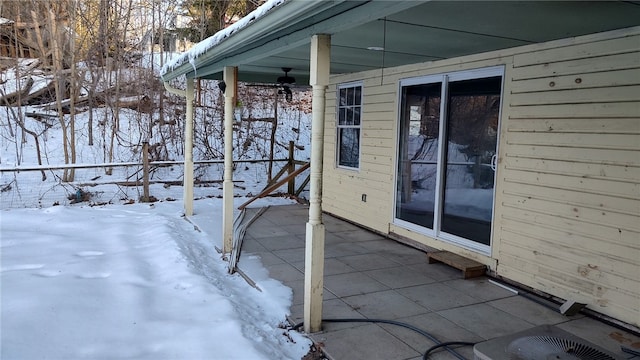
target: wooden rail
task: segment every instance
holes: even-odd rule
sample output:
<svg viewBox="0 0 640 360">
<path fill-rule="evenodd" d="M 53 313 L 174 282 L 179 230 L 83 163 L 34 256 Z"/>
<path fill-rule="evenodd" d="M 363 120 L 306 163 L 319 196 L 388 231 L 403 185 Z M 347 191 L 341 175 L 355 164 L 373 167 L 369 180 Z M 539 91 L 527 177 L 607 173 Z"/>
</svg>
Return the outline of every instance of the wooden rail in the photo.
<svg viewBox="0 0 640 360">
<path fill-rule="evenodd" d="M 310 163 L 306 163 L 301 167 L 291 173 L 287 176 L 270 186 L 266 188 L 260 193 L 254 197 L 250 199 L 238 207 L 238 209 L 242 210 L 248 205 L 258 199 L 264 197 L 286 183 L 291 179 L 298 175 L 310 167 Z"/>
</svg>

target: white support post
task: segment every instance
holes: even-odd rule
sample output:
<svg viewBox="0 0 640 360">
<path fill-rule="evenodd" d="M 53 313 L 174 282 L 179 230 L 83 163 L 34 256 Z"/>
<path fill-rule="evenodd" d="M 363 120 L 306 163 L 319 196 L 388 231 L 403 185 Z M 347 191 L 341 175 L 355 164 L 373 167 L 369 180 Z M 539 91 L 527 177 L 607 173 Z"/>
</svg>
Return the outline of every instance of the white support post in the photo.
<svg viewBox="0 0 640 360">
<path fill-rule="evenodd" d="M 308 333 L 321 331 L 322 323 L 323 282 L 324 266 L 325 228 L 322 222 L 322 174 L 324 135 L 325 97 L 330 75 L 330 54 L 331 40 L 330 35 L 322 34 L 313 36 L 311 40 L 310 69 L 310 84 L 313 88 L 310 180 L 310 197 L 309 220 L 306 226 L 305 261 L 304 306 L 304 330 Z"/>
<path fill-rule="evenodd" d="M 233 202 L 234 198 L 233 185 L 233 127 L 236 90 L 236 67 L 225 67 L 223 71 L 223 78 L 226 85 L 224 96 L 225 101 L 224 112 L 224 165 L 223 188 L 223 254 L 231 253 L 233 245 L 233 227 L 234 209 Z"/>
<path fill-rule="evenodd" d="M 194 119 L 194 79 L 190 78 L 186 78 L 186 89 L 185 93 L 186 101 L 185 137 L 184 157 L 183 196 L 185 216 L 193 216 L 193 198 L 194 174 L 193 151 Z"/>
</svg>

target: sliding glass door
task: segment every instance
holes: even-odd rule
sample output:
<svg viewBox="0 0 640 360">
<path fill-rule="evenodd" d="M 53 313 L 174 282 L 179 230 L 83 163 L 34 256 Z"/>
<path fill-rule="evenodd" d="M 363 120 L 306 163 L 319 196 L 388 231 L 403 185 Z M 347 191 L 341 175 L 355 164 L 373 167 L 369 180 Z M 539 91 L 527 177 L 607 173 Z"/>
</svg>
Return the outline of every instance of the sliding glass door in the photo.
<svg viewBox="0 0 640 360">
<path fill-rule="evenodd" d="M 498 125 L 502 79 L 502 68 L 492 68 L 478 71 L 446 74 L 402 81 L 401 86 L 401 102 L 399 132 L 399 149 L 395 216 L 399 223 L 420 229 L 430 235 L 485 252 L 489 251 L 491 232 Z"/>
<path fill-rule="evenodd" d="M 438 82 L 429 84 L 411 86 L 403 88 L 401 116 L 400 147 L 398 183 L 398 188 L 396 204 L 396 217 L 426 228 L 433 229 L 434 216 L 438 174 L 438 149 L 442 84 Z"/>
</svg>

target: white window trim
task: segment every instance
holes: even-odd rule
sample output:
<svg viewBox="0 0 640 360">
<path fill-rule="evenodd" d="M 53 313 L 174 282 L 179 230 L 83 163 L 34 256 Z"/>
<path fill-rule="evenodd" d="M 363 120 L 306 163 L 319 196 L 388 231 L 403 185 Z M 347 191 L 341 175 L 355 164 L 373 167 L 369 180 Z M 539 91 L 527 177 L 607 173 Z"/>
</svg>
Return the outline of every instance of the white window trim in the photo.
<svg viewBox="0 0 640 360">
<path fill-rule="evenodd" d="M 362 143 L 362 116 L 364 112 L 364 88 L 363 81 L 352 81 L 354 82 L 341 83 L 336 85 L 336 92 L 335 121 L 336 127 L 335 132 L 336 136 L 335 151 L 335 164 L 336 168 L 354 171 L 359 171 L 361 167 Z M 343 126 L 339 125 L 339 112 L 340 108 L 339 99 L 340 94 L 339 93 L 341 89 L 346 88 L 359 87 L 361 88 L 360 117 L 360 125 L 349 125 Z M 358 150 L 358 167 L 351 167 L 339 164 L 340 154 L 340 128 L 354 128 L 359 129 Z"/>
</svg>

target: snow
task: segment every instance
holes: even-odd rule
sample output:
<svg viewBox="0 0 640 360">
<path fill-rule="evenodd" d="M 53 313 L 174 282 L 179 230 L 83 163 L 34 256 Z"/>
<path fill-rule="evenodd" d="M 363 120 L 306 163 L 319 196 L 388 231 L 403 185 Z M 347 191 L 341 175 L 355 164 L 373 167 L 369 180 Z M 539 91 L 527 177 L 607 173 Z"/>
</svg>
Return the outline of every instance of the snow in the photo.
<svg viewBox="0 0 640 360">
<path fill-rule="evenodd" d="M 471 158 L 465 153 L 465 146 L 449 142 L 447 146 L 448 165 L 446 177 L 447 181 L 447 187 L 445 194 L 444 213 L 451 215 L 490 222 L 492 218 L 493 200 L 493 187 L 485 188 L 474 188 L 474 175 L 468 170 L 467 165 L 474 164 Z M 435 206 L 437 167 L 435 163 L 437 159 L 438 139 L 425 139 L 421 136 L 411 136 L 408 142 L 408 153 L 423 163 L 411 164 L 411 181 L 415 186 L 412 190 L 411 200 L 402 204 L 403 208 L 416 212 L 433 213 Z"/>
<path fill-rule="evenodd" d="M 151 145 L 160 144 L 168 154 L 153 161 L 182 161 L 181 120 L 175 125 L 168 125 L 155 129 L 151 138 L 144 125 L 158 114 L 146 115 L 130 109 L 119 109 L 120 129 L 112 161 L 104 154 L 109 147 L 108 122 L 112 115 L 108 107 L 101 107 L 92 109 L 94 120 L 94 146 L 87 146 L 90 110 L 75 114 L 77 166 L 117 163 L 124 166 L 114 167 L 112 175 L 106 175 L 103 168 L 76 169 L 74 183 L 61 183 L 59 178 L 62 174 L 61 170 L 44 171 L 48 180 L 42 181 L 40 172 L 24 171 L 28 169 L 62 166 L 64 161 L 61 132 L 58 119 L 45 120 L 53 126 L 29 117 L 23 119 L 26 128 L 39 135 L 43 166 L 38 166 L 35 143 L 31 135 L 27 135 L 24 141 L 14 141 L 23 135 L 19 133 L 14 137 L 10 136 L 7 126 L 0 126 L 0 170 L 17 169 L 21 171 L 0 171 L 0 189 L 12 188 L 0 193 L 0 208 L 35 207 L 48 207 L 56 203 L 63 205 L 69 204 L 68 197 L 79 188 L 90 193 L 92 203 L 123 203 L 140 197 L 141 188 L 115 185 L 116 181 L 135 181 L 141 177 L 140 167 L 141 159 L 142 140 L 147 139 Z M 292 140 L 298 146 L 294 152 L 295 160 L 308 161 L 310 154 L 310 114 L 308 110 L 280 101 L 278 112 L 277 145 L 274 150 L 274 159 L 288 158 L 288 150 L 285 146 Z M 221 129 L 213 126 L 219 122 L 220 113 L 214 110 L 216 98 L 207 98 L 210 107 L 196 109 L 195 137 L 194 160 L 223 160 L 207 152 L 208 147 L 219 149 L 223 148 Z M 272 124 L 268 122 L 243 122 L 235 136 L 238 142 L 234 147 L 234 160 L 268 159 L 269 138 L 263 134 L 270 134 Z M 240 164 L 234 173 L 234 178 L 244 189 L 236 188 L 236 195 L 243 196 L 257 193 L 266 185 L 267 162 L 256 164 Z M 244 108 L 236 110 L 243 119 L 269 117 L 274 115 L 273 100 L 259 101 L 247 95 Z M 181 181 L 183 173 L 182 164 L 155 168 L 151 176 L 152 181 Z M 182 199 L 182 187 L 151 184 L 150 194 L 159 199 Z M 197 164 L 197 179 L 214 181 L 222 179 L 223 167 L 221 163 L 206 166 Z M 222 196 L 221 183 L 199 186 L 194 189 L 196 198 Z M 0 121 L 15 125 L 14 116 L 19 108 L 0 107 Z M 22 107 L 22 113 L 36 112 L 40 114 L 48 112 L 36 106 Z M 274 174 L 286 163 L 274 163 Z M 205 94 L 219 94 L 216 87 L 215 91 L 204 91 Z M 305 95 L 297 92 L 293 94 L 297 98 Z M 206 82 L 203 86 L 216 86 Z"/>
<path fill-rule="evenodd" d="M 300 359 L 309 349 L 310 341 L 298 333 L 280 328 L 291 305 L 291 289 L 270 278 L 256 256 L 243 256 L 239 265 L 257 284 L 261 291 L 250 286 L 240 276 L 226 274 L 226 263 L 214 249 L 220 247 L 221 199 L 196 200 L 193 221 L 199 228 L 182 218 L 182 202 L 99 206 L 58 206 L 40 209 L 20 209 L 4 210 L 0 213 L 1 243 L 1 357 L 9 359 L 111 359 L 126 358 L 149 359 Z"/>
<path fill-rule="evenodd" d="M 292 290 L 270 277 L 257 255 L 244 253 L 238 265 L 257 285 L 259 290 L 251 286 L 240 276 L 227 274 L 228 264 L 215 249 L 221 248 L 222 192 L 220 184 L 213 182 L 221 178 L 222 165 L 198 166 L 196 170 L 201 180 L 211 180 L 213 185 L 194 188 L 194 215 L 187 220 L 183 215 L 182 195 L 183 187 L 155 183 L 150 185 L 150 194 L 161 200 L 154 203 L 139 203 L 140 188 L 115 185 L 117 181 L 139 180 L 139 165 L 115 167 L 109 176 L 102 168 L 76 169 L 75 182 L 60 182 L 60 170 L 45 171 L 46 181 L 39 172 L 25 169 L 38 167 L 34 139 L 15 126 L 18 113 L 45 112 L 40 106 L 4 107 L 0 109 L 0 168 L 21 170 L 0 172 L 0 359 L 299 359 L 308 352 L 311 342 L 299 333 L 287 330 L 285 325 L 292 299 Z M 158 114 L 143 114 L 130 109 L 119 109 L 119 130 L 112 160 L 106 154 L 113 115 L 106 106 L 81 111 L 75 115 L 77 166 L 105 163 L 139 163 L 142 138 L 153 144 L 163 144 L 167 154 L 161 160 L 182 161 L 181 119 L 178 113 L 170 119 L 177 122 L 156 127 L 150 138 L 145 125 L 157 118 Z M 295 159 L 308 160 L 310 115 L 304 111 L 296 111 L 281 103 L 279 110 L 278 145 L 296 141 Z M 58 119 L 35 119 L 21 117 L 25 128 L 38 134 L 44 164 L 59 165 L 64 163 L 61 131 Z M 236 207 L 264 188 L 266 164 L 240 164 L 233 177 L 241 187 L 235 188 Z M 19 59 L 14 67 L 0 73 L 0 91 L 16 92 L 18 81 L 34 80 L 33 91 L 45 85 L 49 78 L 26 59 Z M 270 129 L 270 123 L 247 123 L 239 130 L 251 136 L 251 143 L 236 144 L 234 159 L 264 159 L 269 140 L 257 135 Z M 195 110 L 200 121 L 196 124 L 196 139 L 215 148 L 222 142 L 215 126 L 219 117 L 214 101 L 209 100 L 210 107 Z M 238 110 L 243 118 L 273 116 L 273 100 L 263 103 L 254 99 Z M 150 180 L 180 181 L 183 174 L 182 164 L 155 168 Z M 271 0 L 227 31 L 228 36 L 283 2 Z M 137 83 L 143 80 L 144 69 L 130 68 L 119 71 L 125 78 Z M 259 199 L 252 207 L 293 203 L 284 199 Z M 77 189 L 90 192 L 91 200 L 72 204 Z M 89 113 L 93 115 L 94 145 L 88 146 Z M 194 149 L 194 159 L 212 159 L 200 145 Z M 277 145 L 274 158 L 286 158 L 287 148 Z M 140 62 L 158 65 L 159 57 L 145 56 Z M 107 89 L 111 83 L 103 78 L 97 90 Z M 214 98 L 218 90 L 203 92 Z"/>
<path fill-rule="evenodd" d="M 444 214 L 453 215 L 460 217 L 490 222 L 492 218 L 493 189 L 473 189 L 455 188 L 457 189 L 445 190 Z M 420 213 L 433 213 L 435 206 L 435 190 L 418 189 L 413 191 L 411 201 L 402 204 L 403 209 L 405 209 Z"/>
<path fill-rule="evenodd" d="M 287 0 L 267 0 L 266 2 L 247 15 L 228 27 L 219 31 L 210 37 L 198 43 L 188 51 L 172 59 L 164 65 L 161 71 L 162 76 L 179 66 L 187 62 L 195 65 L 195 59 L 242 29 L 254 22 L 285 2 Z M 194 71 L 196 70 L 194 65 Z"/>
<path fill-rule="evenodd" d="M 10 70 L 0 72 L 0 95 L 6 95 L 13 94 L 25 88 L 28 84 L 29 75 L 25 78 L 23 74 L 32 73 L 36 75 L 32 77 L 35 82 L 41 81 L 43 77 L 41 70 L 33 71 L 32 68 L 38 65 L 40 61 L 37 59 L 22 58 L 20 59 L 15 59 L 13 66 Z M 50 76 L 49 80 L 53 78 Z M 19 77 L 21 81 L 18 81 Z"/>
</svg>

